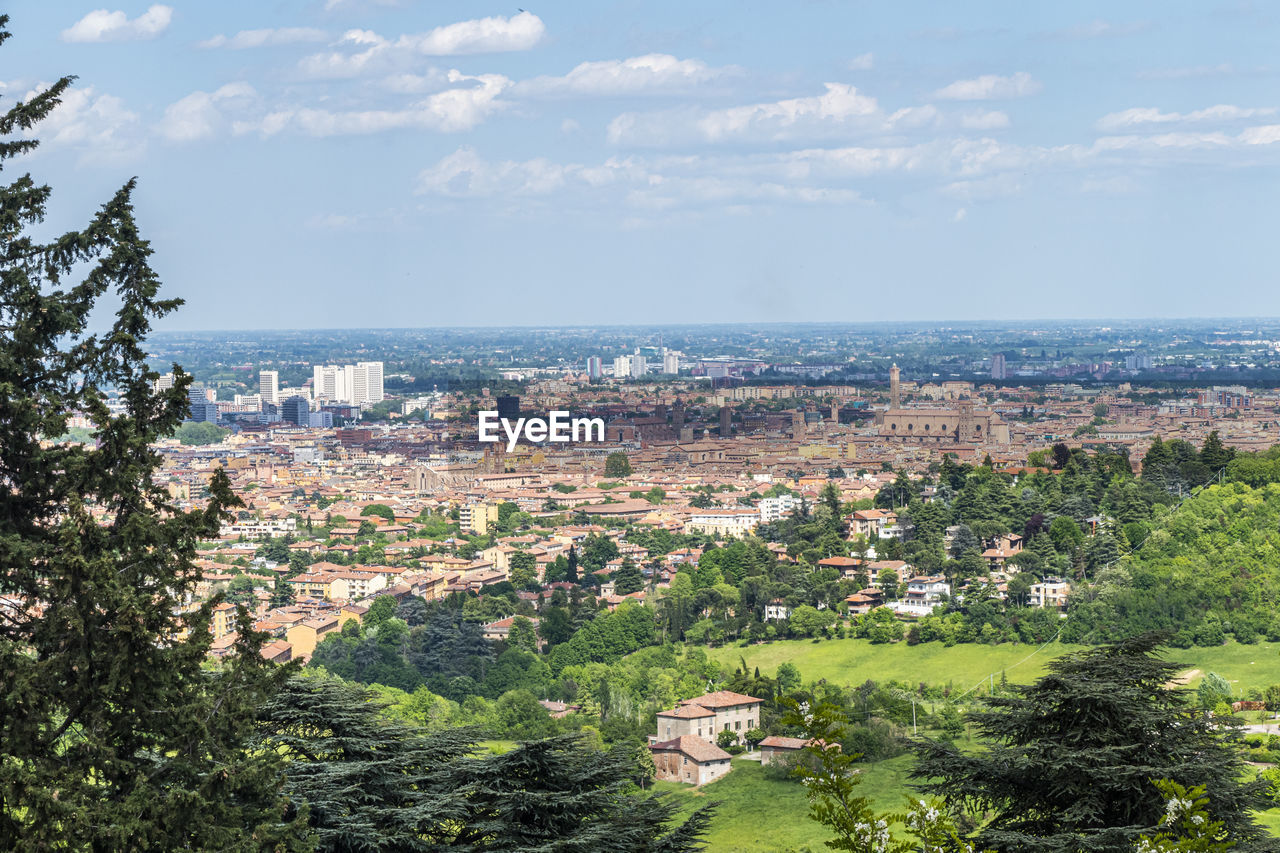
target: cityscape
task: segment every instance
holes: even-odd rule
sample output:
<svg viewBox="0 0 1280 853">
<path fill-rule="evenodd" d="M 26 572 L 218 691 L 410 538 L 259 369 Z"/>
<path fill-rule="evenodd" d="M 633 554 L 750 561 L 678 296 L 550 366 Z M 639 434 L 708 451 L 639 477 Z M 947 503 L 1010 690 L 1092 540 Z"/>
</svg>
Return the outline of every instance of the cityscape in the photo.
<svg viewBox="0 0 1280 853">
<path fill-rule="evenodd" d="M 1213 7 L 822 4 L 567 4 L 530 9 L 407 0 L 320 0 L 303 4 L 27 3 L 0 15 L 0 347 L 0 850 L 748 853 L 1265 853 L 1280 848 L 1280 306 L 1271 256 L 1277 143 L 1272 10 L 1245 3 Z"/>
</svg>

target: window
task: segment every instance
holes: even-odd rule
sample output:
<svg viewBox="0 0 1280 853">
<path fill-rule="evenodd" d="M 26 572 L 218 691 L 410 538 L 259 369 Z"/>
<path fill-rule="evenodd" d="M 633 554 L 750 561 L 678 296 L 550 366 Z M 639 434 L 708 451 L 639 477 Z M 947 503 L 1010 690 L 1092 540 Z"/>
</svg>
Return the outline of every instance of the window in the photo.
<svg viewBox="0 0 1280 853">
<path fill-rule="evenodd" d="M 735 721 L 734 726 L 736 731 L 737 730 L 741 730 L 741 721 Z"/>
<path fill-rule="evenodd" d="M 748 729 L 754 728 L 753 724 L 753 720 L 749 718 L 747 721 L 747 725 Z"/>
<path fill-rule="evenodd" d="M 726 722 L 724 724 L 724 730 L 726 731 L 730 730 L 730 723 Z"/>
</svg>

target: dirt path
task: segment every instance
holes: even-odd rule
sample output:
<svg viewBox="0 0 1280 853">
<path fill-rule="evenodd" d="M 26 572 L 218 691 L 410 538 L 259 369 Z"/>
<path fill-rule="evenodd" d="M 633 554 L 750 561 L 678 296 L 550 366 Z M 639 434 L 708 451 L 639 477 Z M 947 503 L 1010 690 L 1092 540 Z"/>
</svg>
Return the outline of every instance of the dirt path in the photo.
<svg viewBox="0 0 1280 853">
<path fill-rule="evenodd" d="M 1166 684 L 1166 687 L 1182 687 L 1187 685 L 1194 679 L 1202 675 L 1202 671 L 1197 668 L 1179 673 L 1176 677 Z"/>
</svg>

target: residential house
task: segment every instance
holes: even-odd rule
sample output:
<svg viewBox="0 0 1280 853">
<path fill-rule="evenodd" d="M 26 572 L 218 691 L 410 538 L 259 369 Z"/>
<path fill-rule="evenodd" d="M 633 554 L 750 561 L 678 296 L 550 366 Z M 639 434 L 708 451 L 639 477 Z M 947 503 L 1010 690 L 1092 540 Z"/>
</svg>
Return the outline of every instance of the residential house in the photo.
<svg viewBox="0 0 1280 853">
<path fill-rule="evenodd" d="M 702 785 L 724 776 L 731 770 L 731 756 L 713 743 L 693 735 L 682 736 L 650 745 L 658 779 L 694 785 Z"/>
<path fill-rule="evenodd" d="M 783 599 L 774 599 L 765 605 L 764 610 L 764 621 L 783 621 L 788 619 L 792 609 L 787 605 Z"/>
<path fill-rule="evenodd" d="M 718 732 L 724 730 L 733 731 L 740 739 L 745 732 L 758 726 L 763 700 L 729 691 L 716 691 L 702 696 L 680 702 L 675 709 L 657 712 L 657 738 L 666 741 L 690 735 L 715 743 Z"/>
<path fill-rule="evenodd" d="M 944 576 L 921 576 L 908 581 L 908 591 L 905 598 L 890 605 L 891 609 L 900 614 L 916 616 L 926 616 L 932 613 L 934 607 L 942 603 L 943 597 L 951 595 L 951 588 Z"/>
</svg>

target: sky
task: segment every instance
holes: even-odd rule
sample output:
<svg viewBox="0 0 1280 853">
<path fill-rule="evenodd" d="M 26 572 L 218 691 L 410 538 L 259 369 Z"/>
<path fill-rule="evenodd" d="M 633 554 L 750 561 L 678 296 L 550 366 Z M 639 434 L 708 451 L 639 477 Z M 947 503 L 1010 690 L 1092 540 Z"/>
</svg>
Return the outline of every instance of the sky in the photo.
<svg viewBox="0 0 1280 853">
<path fill-rule="evenodd" d="M 136 209 L 167 293 L 187 302 L 161 329 L 221 329 L 800 321 L 987 320 L 1280 315 L 1275 245 L 1280 184 L 1280 6 L 1248 2 L 1069 3 L 593 0 L 529 5 L 433 0 L 203 0 L 162 4 L 124 0 L 9 0 L 11 40 L 0 48 L 0 97 L 9 105 L 68 73 L 79 79 L 61 107 L 34 131 L 41 148 L 10 166 L 54 186 L 48 229 L 77 228 L 124 182 L 137 175 Z"/>
</svg>

